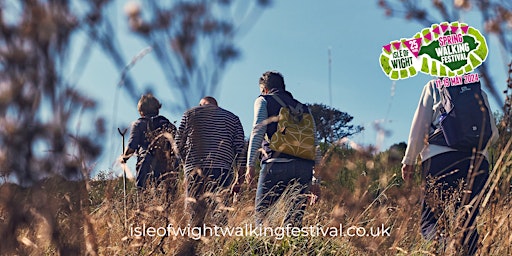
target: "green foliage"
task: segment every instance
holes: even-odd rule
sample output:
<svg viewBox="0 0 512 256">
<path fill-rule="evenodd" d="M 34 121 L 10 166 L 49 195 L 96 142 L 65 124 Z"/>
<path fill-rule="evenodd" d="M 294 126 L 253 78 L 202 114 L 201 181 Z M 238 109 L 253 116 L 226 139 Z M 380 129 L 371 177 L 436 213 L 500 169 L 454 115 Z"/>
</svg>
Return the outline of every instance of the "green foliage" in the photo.
<svg viewBox="0 0 512 256">
<path fill-rule="evenodd" d="M 350 124 L 354 117 L 347 113 L 325 105 L 323 104 L 307 104 L 314 118 L 317 130 L 317 138 L 319 142 L 323 142 L 329 144 L 335 143 L 336 142 L 343 138 L 351 136 L 360 132 L 364 129 L 362 126 Z"/>
<path fill-rule="evenodd" d="M 347 168 L 342 168 L 339 172 L 338 177 L 337 179 L 341 187 L 345 188 L 353 192 L 355 188 L 356 181 L 359 176 L 355 171 L 352 171 Z"/>
<path fill-rule="evenodd" d="M 332 189 L 341 189 L 353 192 L 357 189 L 365 189 L 371 195 L 377 196 L 382 189 L 386 187 L 395 185 L 402 186 L 404 181 L 401 178 L 401 161 L 405 152 L 406 144 L 402 142 L 393 145 L 387 150 L 374 155 L 364 152 L 359 152 L 353 149 L 345 148 L 338 146 L 330 146 L 324 155 L 322 164 L 318 169 L 319 174 L 324 181 L 323 176 L 326 176 L 328 181 L 323 182 Z M 420 182 L 418 174 L 418 184 Z"/>
</svg>

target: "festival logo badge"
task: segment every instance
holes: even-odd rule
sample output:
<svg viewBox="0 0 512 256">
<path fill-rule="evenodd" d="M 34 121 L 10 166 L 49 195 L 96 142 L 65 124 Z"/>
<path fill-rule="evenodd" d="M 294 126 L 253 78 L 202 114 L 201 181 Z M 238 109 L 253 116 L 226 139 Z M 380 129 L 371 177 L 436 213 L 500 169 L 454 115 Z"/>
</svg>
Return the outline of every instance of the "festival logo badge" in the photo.
<svg viewBox="0 0 512 256">
<path fill-rule="evenodd" d="M 463 23 L 455 22 L 450 23 L 445 22 L 438 24 L 433 24 L 430 28 L 426 28 L 409 39 L 401 39 L 398 41 L 393 41 L 383 47 L 380 57 L 380 64 L 383 71 L 390 79 L 394 80 L 405 79 L 414 76 L 420 72 L 437 77 L 447 77 L 457 79 L 462 79 L 462 75 L 472 72 L 480 65 L 484 62 L 488 54 L 488 50 L 486 40 L 478 30 Z"/>
</svg>

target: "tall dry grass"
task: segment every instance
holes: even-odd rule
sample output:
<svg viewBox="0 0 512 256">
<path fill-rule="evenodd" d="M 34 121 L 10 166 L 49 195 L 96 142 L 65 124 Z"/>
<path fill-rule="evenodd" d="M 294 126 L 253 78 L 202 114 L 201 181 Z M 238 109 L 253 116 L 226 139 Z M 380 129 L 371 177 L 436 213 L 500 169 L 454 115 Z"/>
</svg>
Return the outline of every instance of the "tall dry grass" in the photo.
<svg viewBox="0 0 512 256">
<path fill-rule="evenodd" d="M 346 228 L 353 226 L 371 228 L 389 227 L 389 233 L 382 236 L 301 236 L 297 237 L 257 236 L 206 236 L 197 241 L 182 236 L 137 235 L 136 227 L 187 227 L 190 217 L 184 207 L 187 200 L 184 190 L 183 177 L 138 191 L 131 182 L 127 189 L 127 218 L 125 226 L 122 179 L 104 174 L 97 179 L 86 182 L 72 182 L 59 179 L 49 179 L 29 189 L 10 184 L 2 184 L 0 196 L 0 225 L 8 225 L 12 232 L 2 238 L 1 249 L 4 254 L 43 255 L 62 254 L 62 248 L 67 248 L 67 252 L 92 255 L 181 255 L 184 251 L 196 255 L 437 255 L 442 254 L 457 255 L 454 244 L 447 244 L 441 254 L 434 241 L 423 240 L 419 231 L 421 190 L 422 182 L 419 175 L 412 184 L 403 184 L 400 174 L 399 152 L 391 150 L 375 155 L 364 152 L 338 148 L 325 154 L 323 162 L 315 170 L 321 181 L 321 194 L 317 203 L 306 208 L 303 226 L 337 227 L 341 224 Z M 512 161 L 511 142 L 510 138 L 495 159 L 488 184 L 482 196 L 481 214 L 477 221 L 480 235 L 480 255 L 511 255 L 512 248 L 511 194 L 510 190 Z M 205 194 L 205 214 L 204 223 L 209 226 L 243 227 L 254 223 L 254 209 L 255 187 L 243 187 L 235 202 L 228 204 L 223 203 L 230 191 L 215 191 Z M 279 226 L 283 221 L 287 200 L 276 204 L 270 215 L 270 225 Z M 456 237 L 457 227 L 446 229 L 449 234 Z M 50 216 L 57 216 L 57 223 L 48 223 Z M 445 211 L 450 212 L 452 205 L 444 205 Z M 457 223 L 454 213 L 451 223 Z M 22 213 L 14 217 L 11 212 Z M 296 196 L 292 190 L 289 198 Z"/>
<path fill-rule="evenodd" d="M 202 237 L 199 242 L 194 242 L 195 254 L 200 255 L 436 255 L 442 254 L 459 255 L 454 244 L 447 244 L 441 252 L 436 243 L 422 238 L 419 231 L 421 190 L 422 184 L 419 175 L 413 184 L 403 184 L 400 178 L 400 163 L 390 150 L 376 155 L 345 149 L 338 149 L 325 155 L 324 164 L 317 167 L 316 172 L 322 179 L 320 200 L 306 209 L 303 226 L 337 227 L 341 224 L 347 228 L 353 226 L 371 228 L 390 227 L 389 235 L 379 236 L 308 236 L 294 237 L 260 236 Z M 178 236 L 161 237 L 137 236 L 130 235 L 130 226 L 124 227 L 122 197 L 119 180 L 106 179 L 91 186 L 93 191 L 102 187 L 103 200 L 91 204 L 91 218 L 100 255 L 156 255 L 183 252 L 183 246 L 191 246 L 188 239 Z M 511 255 L 512 243 L 510 200 L 510 184 L 512 157 L 510 140 L 493 166 L 490 178 L 482 197 L 482 210 L 477 222 L 481 237 L 479 253 L 483 255 Z M 162 186 L 137 193 L 132 188 L 128 194 L 128 222 L 132 227 L 139 226 L 166 227 L 171 224 L 175 227 L 186 227 L 189 216 L 184 209 L 185 197 L 182 183 L 178 180 L 176 194 L 169 196 Z M 254 204 L 255 188 L 244 187 L 236 202 L 228 206 L 220 204 L 207 210 L 206 225 L 215 223 L 218 212 L 224 212 L 227 219 L 224 226 L 237 227 L 254 224 Z M 287 202 L 282 200 L 270 213 L 270 225 L 278 226 L 282 223 Z M 457 223 L 457 216 L 453 210 L 453 205 L 444 205 L 446 212 L 453 214 L 448 223 Z M 454 224 L 446 230 L 454 238 L 460 230 Z M 207 194 L 210 201 L 222 202 L 218 193 Z M 291 190 L 289 199 L 295 196 Z"/>
</svg>

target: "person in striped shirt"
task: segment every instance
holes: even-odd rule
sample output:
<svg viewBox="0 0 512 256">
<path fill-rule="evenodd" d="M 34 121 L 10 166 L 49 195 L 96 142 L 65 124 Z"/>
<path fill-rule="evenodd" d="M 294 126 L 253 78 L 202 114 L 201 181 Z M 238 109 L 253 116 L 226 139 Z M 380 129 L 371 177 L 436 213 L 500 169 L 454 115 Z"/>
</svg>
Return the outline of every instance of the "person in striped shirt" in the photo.
<svg viewBox="0 0 512 256">
<path fill-rule="evenodd" d="M 243 166 L 244 162 L 243 156 L 245 143 L 243 128 L 238 116 L 229 111 L 219 107 L 216 100 L 212 97 L 205 97 L 200 101 L 200 105 L 189 110 L 184 113 L 178 131 L 176 138 L 176 145 L 179 152 L 184 163 L 184 170 L 186 182 L 186 189 L 187 197 L 195 199 L 190 201 L 197 201 L 192 205 L 191 214 L 196 216 L 191 218 L 192 221 L 191 226 L 201 226 L 201 221 L 205 218 L 200 216 L 205 205 L 200 200 L 204 193 L 209 192 L 219 192 L 229 190 L 233 183 L 235 166 Z"/>
</svg>

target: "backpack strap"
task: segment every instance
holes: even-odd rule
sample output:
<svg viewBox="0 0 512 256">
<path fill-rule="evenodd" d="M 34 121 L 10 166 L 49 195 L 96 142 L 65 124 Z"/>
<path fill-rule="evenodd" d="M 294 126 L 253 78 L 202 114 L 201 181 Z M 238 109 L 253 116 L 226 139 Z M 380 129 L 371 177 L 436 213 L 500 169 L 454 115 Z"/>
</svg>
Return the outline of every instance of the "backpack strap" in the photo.
<svg viewBox="0 0 512 256">
<path fill-rule="evenodd" d="M 442 87 L 437 87 L 437 85 L 433 83 L 432 82 L 431 90 L 430 94 L 431 92 L 432 97 L 436 97 L 440 99 L 439 111 L 441 115 L 445 113 L 446 113 L 446 111 L 444 107 L 444 100 L 445 102 L 444 95 L 444 90 L 447 88 L 443 85 L 440 86 Z M 430 127 L 432 131 L 429 135 L 429 137 L 433 136 L 435 133 L 439 133 L 441 131 L 439 127 L 440 124 L 439 121 L 438 119 L 437 126 L 432 122 L 430 123 Z"/>
<path fill-rule="evenodd" d="M 150 132 L 152 130 L 151 127 L 152 117 L 149 117 L 143 116 L 138 119 L 140 120 L 145 120 L 146 124 L 146 132 Z"/>
<path fill-rule="evenodd" d="M 302 103 L 299 102 L 295 107 L 288 105 L 278 96 L 275 94 L 271 94 L 271 95 L 282 107 L 289 108 L 292 114 L 297 115 L 302 115 L 303 113 L 304 112 Z"/>
<path fill-rule="evenodd" d="M 272 97 L 283 107 L 287 107 L 287 104 L 284 103 L 280 97 L 275 94 L 271 94 Z"/>
<path fill-rule="evenodd" d="M 146 117 L 147 123 L 147 131 L 154 131 L 158 129 L 160 129 L 170 124 L 170 122 L 168 119 L 161 115 L 156 115 L 158 116 Z"/>
</svg>

